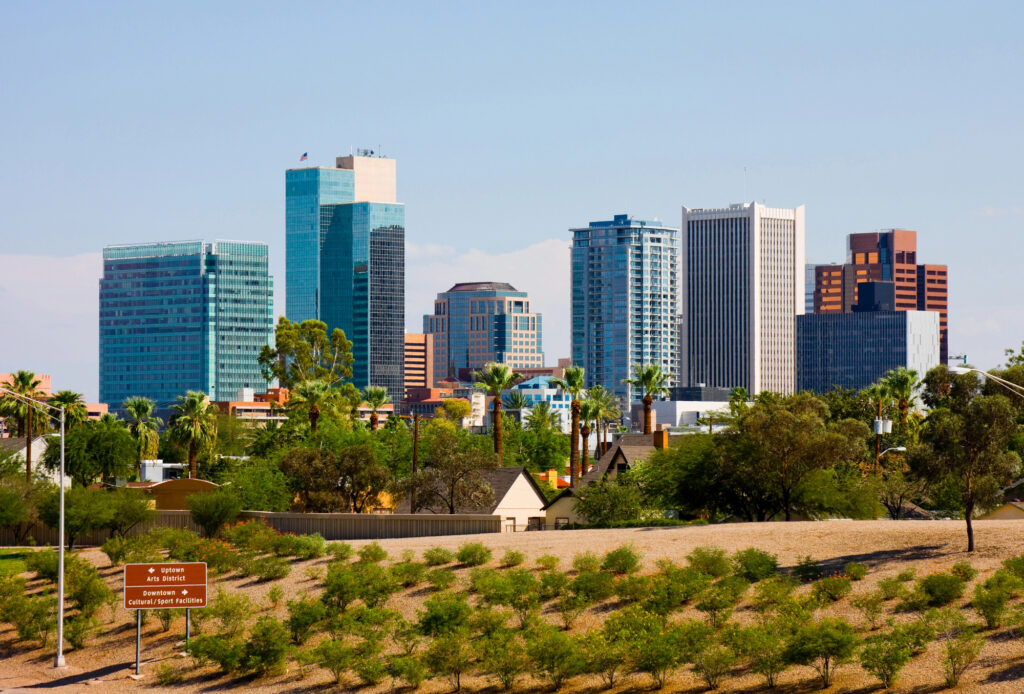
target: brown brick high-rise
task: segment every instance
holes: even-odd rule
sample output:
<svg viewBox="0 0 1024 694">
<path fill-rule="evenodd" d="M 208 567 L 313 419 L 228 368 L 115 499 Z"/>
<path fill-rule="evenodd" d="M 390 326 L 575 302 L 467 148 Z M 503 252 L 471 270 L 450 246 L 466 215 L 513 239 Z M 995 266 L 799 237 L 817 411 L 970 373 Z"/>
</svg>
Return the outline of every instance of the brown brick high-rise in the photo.
<svg viewBox="0 0 1024 694">
<path fill-rule="evenodd" d="M 931 310 L 940 312 L 940 351 L 942 363 L 946 363 L 948 356 L 948 269 L 946 265 L 917 264 L 917 233 L 911 230 L 893 229 L 885 232 L 850 234 L 848 238 L 847 262 L 842 265 L 818 265 L 815 271 L 814 312 L 819 313 L 851 312 L 857 301 L 858 284 L 868 281 L 894 282 L 895 287 L 895 310 Z"/>
</svg>

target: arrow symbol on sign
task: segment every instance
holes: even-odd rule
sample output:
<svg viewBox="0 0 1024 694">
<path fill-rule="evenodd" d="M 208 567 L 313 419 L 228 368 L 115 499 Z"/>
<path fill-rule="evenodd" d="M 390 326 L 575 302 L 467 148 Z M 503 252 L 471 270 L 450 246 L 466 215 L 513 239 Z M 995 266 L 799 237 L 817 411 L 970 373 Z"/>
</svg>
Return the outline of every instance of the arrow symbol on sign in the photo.
<svg viewBox="0 0 1024 694">
<path fill-rule="evenodd" d="M 187 589 L 183 589 L 182 591 L 182 595 L 186 595 L 188 594 L 188 590 Z"/>
<path fill-rule="evenodd" d="M 148 570 L 148 574 L 149 572 L 151 574 L 155 572 L 155 569 L 152 567 L 151 566 Z"/>
</svg>

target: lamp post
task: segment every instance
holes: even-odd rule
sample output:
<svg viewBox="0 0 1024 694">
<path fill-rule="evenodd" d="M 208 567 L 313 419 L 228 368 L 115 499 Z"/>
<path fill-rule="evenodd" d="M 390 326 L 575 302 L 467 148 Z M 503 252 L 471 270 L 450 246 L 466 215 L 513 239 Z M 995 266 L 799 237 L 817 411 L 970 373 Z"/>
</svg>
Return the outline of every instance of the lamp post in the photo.
<svg viewBox="0 0 1024 694">
<path fill-rule="evenodd" d="M 59 413 L 60 429 L 60 462 L 59 485 L 59 523 L 58 534 L 57 623 L 56 652 L 54 662 L 54 668 L 62 668 L 66 665 L 63 653 L 64 580 L 65 512 L 65 492 L 64 488 L 65 468 L 65 406 L 56 407 L 44 401 L 36 400 L 2 387 L 0 387 L 0 393 L 13 398 L 29 405 L 40 405 L 54 412 Z M 30 456 L 31 439 L 26 452 Z"/>
<path fill-rule="evenodd" d="M 955 374 L 963 375 L 972 372 L 978 373 L 995 382 L 1019 396 L 1024 397 L 1024 387 L 985 371 L 975 368 L 966 366 L 956 365 L 949 367 L 949 371 Z"/>
</svg>

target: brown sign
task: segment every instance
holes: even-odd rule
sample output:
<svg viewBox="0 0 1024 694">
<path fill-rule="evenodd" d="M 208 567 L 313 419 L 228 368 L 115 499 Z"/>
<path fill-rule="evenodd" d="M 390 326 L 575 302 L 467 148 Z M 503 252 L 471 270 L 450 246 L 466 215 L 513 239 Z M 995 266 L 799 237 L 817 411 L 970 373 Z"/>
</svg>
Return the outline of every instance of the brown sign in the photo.
<svg viewBox="0 0 1024 694">
<path fill-rule="evenodd" d="M 129 609 L 192 608 L 205 607 L 207 602 L 207 567 L 205 563 L 151 563 L 147 564 L 125 564 L 124 583 L 124 608 Z"/>
</svg>

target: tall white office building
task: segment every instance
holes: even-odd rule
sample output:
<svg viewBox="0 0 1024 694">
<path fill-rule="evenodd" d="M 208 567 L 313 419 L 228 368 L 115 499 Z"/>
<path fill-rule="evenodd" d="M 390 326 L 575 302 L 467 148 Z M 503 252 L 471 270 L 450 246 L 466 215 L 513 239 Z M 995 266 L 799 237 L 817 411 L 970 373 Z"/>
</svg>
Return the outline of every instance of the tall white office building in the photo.
<svg viewBox="0 0 1024 694">
<path fill-rule="evenodd" d="M 752 395 L 762 391 L 794 392 L 796 384 L 795 316 L 805 312 L 805 206 L 792 209 L 771 208 L 757 203 L 742 203 L 719 209 L 682 208 L 680 305 L 683 313 L 680 356 L 680 381 L 682 385 L 730 388 L 745 387 Z"/>
</svg>

